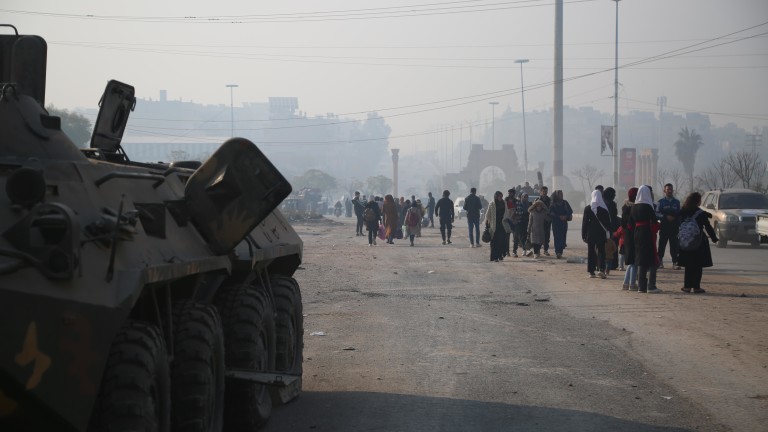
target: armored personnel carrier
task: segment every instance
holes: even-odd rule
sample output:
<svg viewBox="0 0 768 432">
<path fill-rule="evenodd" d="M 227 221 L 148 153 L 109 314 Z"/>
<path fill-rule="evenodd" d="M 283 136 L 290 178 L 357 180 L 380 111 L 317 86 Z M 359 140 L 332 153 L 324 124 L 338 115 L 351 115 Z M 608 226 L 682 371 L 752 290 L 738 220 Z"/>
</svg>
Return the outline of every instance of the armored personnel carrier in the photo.
<svg viewBox="0 0 768 432">
<path fill-rule="evenodd" d="M 252 142 L 239 138 L 229 139 L 200 167 L 132 162 L 119 143 L 136 101 L 133 86 L 110 80 L 101 100 L 90 149 L 81 150 L 61 131 L 61 120 L 44 109 L 47 44 L 41 37 L 19 35 L 13 26 L 5 26 L 10 34 L 0 35 L 0 431 L 254 431 L 269 418 L 273 403 L 285 403 L 298 395 L 301 388 L 303 333 L 301 292 L 292 276 L 302 260 L 302 241 L 276 207 L 291 191 L 290 185 Z"/>
</svg>

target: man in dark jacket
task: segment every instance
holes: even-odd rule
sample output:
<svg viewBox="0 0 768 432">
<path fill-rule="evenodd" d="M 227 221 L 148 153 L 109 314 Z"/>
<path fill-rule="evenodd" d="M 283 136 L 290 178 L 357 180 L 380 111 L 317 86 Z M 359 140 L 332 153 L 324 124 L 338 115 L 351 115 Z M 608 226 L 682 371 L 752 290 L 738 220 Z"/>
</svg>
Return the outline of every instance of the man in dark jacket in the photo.
<svg viewBox="0 0 768 432">
<path fill-rule="evenodd" d="M 680 216 L 681 206 L 679 200 L 673 197 L 674 189 L 672 183 L 667 183 L 664 187 L 664 196 L 658 202 L 656 210 L 656 214 L 660 222 L 660 226 L 658 246 L 659 268 L 663 268 L 663 262 L 664 252 L 668 241 L 669 243 L 669 250 L 674 269 L 680 269 L 677 260 L 679 246 L 678 241 L 678 234 L 680 222 Z"/>
<path fill-rule="evenodd" d="M 360 200 L 360 192 L 356 191 L 352 200 L 352 203 L 355 215 L 357 219 L 356 230 L 356 236 L 363 236 L 363 214 L 365 207 L 366 203 Z"/>
<path fill-rule="evenodd" d="M 427 212 L 430 223 L 430 227 L 434 229 L 434 214 L 436 203 L 434 198 L 431 192 L 428 192 Z"/>
<path fill-rule="evenodd" d="M 543 246 L 543 254 L 549 257 L 550 253 L 547 251 L 549 250 L 551 230 L 551 221 L 545 221 L 545 240 Z M 536 199 L 543 201 L 547 208 L 551 208 L 551 199 L 548 195 L 548 186 L 541 186 L 539 189 L 539 197 Z"/>
<path fill-rule="evenodd" d="M 476 188 L 472 187 L 470 190 L 470 194 L 465 198 L 463 208 L 466 212 L 471 248 L 478 247 L 480 246 L 480 235 L 479 231 L 480 215 L 480 211 L 482 207 L 482 204 L 479 198 L 476 194 Z"/>
<path fill-rule="evenodd" d="M 443 241 L 442 244 L 445 245 L 446 243 L 451 244 L 451 236 L 452 224 L 454 221 L 454 205 L 453 201 L 449 199 L 450 192 L 447 190 L 443 190 L 443 197 L 437 201 L 435 209 L 435 214 L 439 219 L 441 236 Z"/>
</svg>

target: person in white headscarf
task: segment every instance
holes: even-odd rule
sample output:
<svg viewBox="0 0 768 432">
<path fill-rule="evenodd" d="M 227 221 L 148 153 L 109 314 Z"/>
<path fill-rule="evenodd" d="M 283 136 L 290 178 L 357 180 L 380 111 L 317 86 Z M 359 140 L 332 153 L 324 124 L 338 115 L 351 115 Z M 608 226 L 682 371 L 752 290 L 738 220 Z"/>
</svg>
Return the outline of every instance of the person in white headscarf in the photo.
<svg viewBox="0 0 768 432">
<path fill-rule="evenodd" d="M 652 192 L 649 186 L 643 185 L 638 190 L 636 200 L 630 211 L 630 220 L 629 224 L 633 230 L 633 236 L 635 252 L 635 263 L 637 267 L 638 281 L 639 285 L 638 292 L 656 293 L 661 291 L 655 288 L 655 280 L 649 284 L 648 275 L 649 270 L 655 270 L 657 264 L 657 255 L 655 243 L 655 233 L 658 232 L 659 224 L 655 212 Z"/>
<path fill-rule="evenodd" d="M 582 222 L 582 240 L 587 243 L 588 251 L 587 270 L 591 278 L 596 277 L 595 273 L 596 269 L 600 278 L 605 279 L 606 277 L 605 271 L 606 267 L 605 246 L 606 240 L 610 238 L 611 234 L 610 229 L 610 216 L 606 205 L 603 200 L 602 193 L 598 190 L 593 190 L 591 197 L 591 201 L 590 205 L 585 207 Z"/>
</svg>

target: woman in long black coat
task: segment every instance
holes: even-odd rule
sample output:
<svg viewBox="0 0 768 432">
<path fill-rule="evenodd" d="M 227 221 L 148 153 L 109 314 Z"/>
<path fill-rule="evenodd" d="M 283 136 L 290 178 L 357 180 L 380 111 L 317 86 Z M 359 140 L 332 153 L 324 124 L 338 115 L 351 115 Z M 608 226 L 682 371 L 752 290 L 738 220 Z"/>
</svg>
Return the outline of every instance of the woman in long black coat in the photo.
<svg viewBox="0 0 768 432">
<path fill-rule="evenodd" d="M 701 203 L 701 193 L 695 192 L 688 195 L 681 208 L 680 219 L 682 221 L 688 218 L 694 217 L 699 228 L 700 234 L 703 236 L 698 248 L 691 251 L 686 251 L 680 250 L 678 254 L 678 265 L 685 267 L 684 284 L 682 291 L 686 292 L 701 293 L 705 292 L 700 285 L 704 267 L 713 267 L 712 257 L 709 245 L 707 241 L 707 236 L 713 243 L 717 243 L 718 239 L 714 230 L 709 223 L 709 219 L 713 216 L 709 213 L 698 208 Z"/>
<path fill-rule="evenodd" d="M 502 192 L 496 191 L 494 195 L 494 200 L 489 205 L 485 218 L 486 227 L 488 228 L 492 236 L 490 243 L 490 261 L 494 262 L 498 262 L 503 260 L 507 250 L 507 246 L 505 241 L 508 237 L 503 225 L 503 221 L 507 208 Z"/>
<path fill-rule="evenodd" d="M 370 201 L 365 205 L 365 209 L 370 209 L 371 209 L 374 215 L 374 220 L 365 220 L 366 228 L 368 232 L 368 238 L 369 246 L 373 246 L 376 245 L 376 238 L 378 234 L 379 226 L 381 219 L 381 212 L 378 205 L 374 200 L 374 196 L 371 196 Z M 363 214 L 365 214 L 365 210 L 364 210 Z"/>
<path fill-rule="evenodd" d="M 610 234 L 610 217 L 606 206 L 602 197 L 602 193 L 598 190 L 593 190 L 591 197 L 591 204 L 585 207 L 582 222 L 582 239 L 588 246 L 588 255 L 587 268 L 588 272 L 593 279 L 595 276 L 595 270 L 598 270 L 600 278 L 606 279 L 605 272 L 606 268 L 605 245 L 607 239 Z"/>
<path fill-rule="evenodd" d="M 618 213 L 618 207 L 615 201 L 616 195 L 616 190 L 611 187 L 607 187 L 603 192 L 603 199 L 609 212 L 610 220 L 610 224 L 608 227 L 613 235 L 620 225 L 620 219 Z M 618 246 L 615 240 L 613 240 L 616 245 L 614 253 L 610 256 L 606 256 L 607 266 L 607 270 L 614 270 L 619 267 L 618 258 Z"/>
<path fill-rule="evenodd" d="M 639 286 L 638 292 L 648 292 L 648 272 L 652 267 L 657 265 L 656 259 L 657 255 L 654 238 L 659 226 L 653 205 L 653 197 L 650 189 L 646 184 L 639 188 L 636 200 L 630 211 L 630 225 L 634 231 L 633 239 Z"/>
</svg>

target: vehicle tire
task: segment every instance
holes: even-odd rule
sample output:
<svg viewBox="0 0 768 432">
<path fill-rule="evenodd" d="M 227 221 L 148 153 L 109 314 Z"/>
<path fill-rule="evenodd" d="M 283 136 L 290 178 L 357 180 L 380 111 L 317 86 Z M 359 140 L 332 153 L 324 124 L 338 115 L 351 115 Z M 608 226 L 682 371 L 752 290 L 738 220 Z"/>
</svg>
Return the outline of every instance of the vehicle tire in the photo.
<svg viewBox="0 0 768 432">
<path fill-rule="evenodd" d="M 282 276 L 275 276 L 271 281 L 275 304 L 275 326 L 276 342 L 275 371 L 300 376 L 298 386 L 301 390 L 301 377 L 303 370 L 303 337 L 304 333 L 303 322 L 303 310 L 301 293 L 297 282 L 293 278 Z M 273 396 L 273 401 L 279 401 L 278 397 Z"/>
<path fill-rule="evenodd" d="M 722 235 L 721 229 L 720 229 L 719 225 L 715 224 L 714 230 L 715 229 L 718 240 L 717 245 L 718 248 L 726 248 L 727 246 L 728 240 L 725 239 Z"/>
<path fill-rule="evenodd" d="M 275 338 L 273 305 L 266 291 L 262 286 L 226 286 L 217 297 L 216 303 L 221 316 L 224 330 L 225 352 L 225 367 L 260 371 L 271 371 L 274 367 Z M 271 414 L 272 402 L 267 386 L 243 380 L 229 379 L 226 384 L 225 395 L 225 422 L 224 429 L 228 432 L 252 432 L 266 422 Z"/>
<path fill-rule="evenodd" d="M 117 334 L 111 346 L 102 381 L 101 387 L 89 426 L 90 432 L 108 431 L 112 432 L 133 431 L 166 432 L 170 431 L 170 380 L 168 358 L 164 342 L 160 331 L 156 326 L 142 322 L 129 320 Z"/>
<path fill-rule="evenodd" d="M 171 366 L 172 396 L 172 429 L 176 432 L 220 432 L 223 426 L 225 385 L 224 366 L 224 337 L 220 318 L 215 307 L 190 301 L 183 301 L 174 305 L 173 314 L 174 348 L 174 356 Z"/>
</svg>

